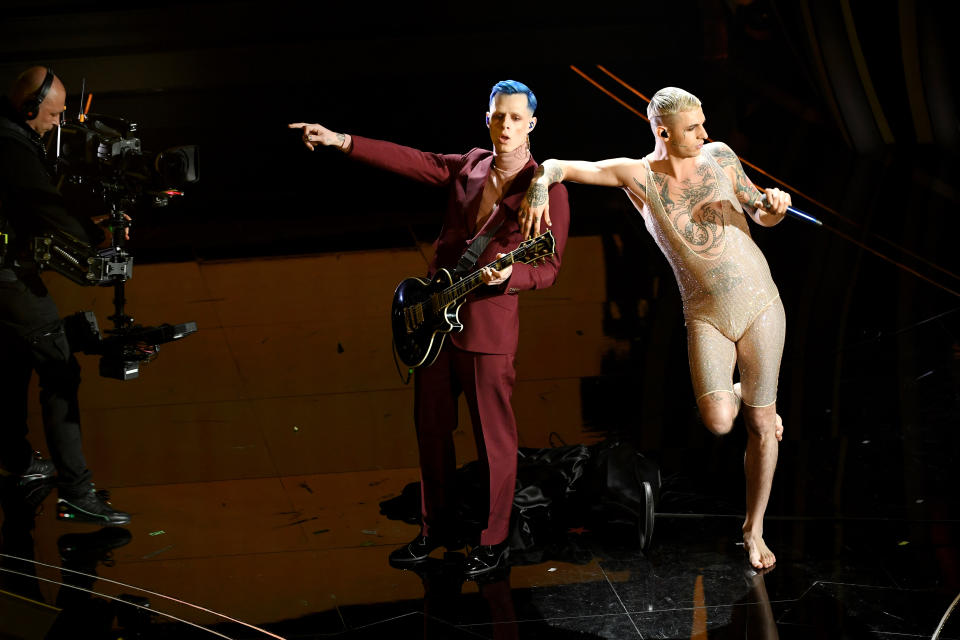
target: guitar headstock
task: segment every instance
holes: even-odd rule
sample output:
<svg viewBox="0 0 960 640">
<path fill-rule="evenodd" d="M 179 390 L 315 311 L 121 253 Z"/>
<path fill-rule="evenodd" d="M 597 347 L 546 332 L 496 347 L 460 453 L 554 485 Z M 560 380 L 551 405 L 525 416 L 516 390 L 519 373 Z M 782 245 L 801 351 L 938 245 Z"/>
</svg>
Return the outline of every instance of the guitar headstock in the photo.
<svg viewBox="0 0 960 640">
<path fill-rule="evenodd" d="M 532 264 L 544 260 L 551 255 L 555 253 L 556 247 L 556 242 L 551 230 L 547 230 L 546 232 L 521 243 L 515 252 L 515 262 L 520 262 L 528 264 Z"/>
</svg>

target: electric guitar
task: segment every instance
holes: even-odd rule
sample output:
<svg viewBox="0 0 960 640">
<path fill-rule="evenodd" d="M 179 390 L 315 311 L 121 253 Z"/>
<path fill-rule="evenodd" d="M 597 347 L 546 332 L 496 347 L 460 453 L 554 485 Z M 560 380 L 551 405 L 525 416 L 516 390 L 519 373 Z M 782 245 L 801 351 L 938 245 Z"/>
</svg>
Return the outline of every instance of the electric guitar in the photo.
<svg viewBox="0 0 960 640">
<path fill-rule="evenodd" d="M 413 277 L 401 281 L 395 290 L 391 312 L 391 318 L 394 346 L 399 359 L 410 368 L 431 365 L 435 360 L 448 333 L 462 330 L 463 326 L 458 317 L 459 310 L 468 294 L 483 284 L 480 273 L 484 267 L 499 270 L 516 263 L 530 264 L 545 259 L 555 252 L 555 239 L 549 229 L 543 234 L 521 243 L 515 250 L 461 278 L 457 278 L 452 272 L 446 269 L 439 269 L 431 280 Z"/>
</svg>

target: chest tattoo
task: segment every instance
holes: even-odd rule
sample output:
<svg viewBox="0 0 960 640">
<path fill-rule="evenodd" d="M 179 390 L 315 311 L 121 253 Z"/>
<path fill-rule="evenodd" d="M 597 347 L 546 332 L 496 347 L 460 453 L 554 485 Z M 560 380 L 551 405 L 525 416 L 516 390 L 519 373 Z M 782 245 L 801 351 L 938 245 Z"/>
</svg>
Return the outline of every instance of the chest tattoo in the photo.
<svg viewBox="0 0 960 640">
<path fill-rule="evenodd" d="M 700 165 L 695 178 L 689 178 L 674 184 L 672 188 L 665 175 L 656 173 L 652 175 L 668 218 L 676 231 L 692 251 L 705 258 L 715 258 L 722 253 L 724 246 L 724 234 L 725 228 L 723 218 L 724 207 L 716 177 L 707 165 Z"/>
</svg>

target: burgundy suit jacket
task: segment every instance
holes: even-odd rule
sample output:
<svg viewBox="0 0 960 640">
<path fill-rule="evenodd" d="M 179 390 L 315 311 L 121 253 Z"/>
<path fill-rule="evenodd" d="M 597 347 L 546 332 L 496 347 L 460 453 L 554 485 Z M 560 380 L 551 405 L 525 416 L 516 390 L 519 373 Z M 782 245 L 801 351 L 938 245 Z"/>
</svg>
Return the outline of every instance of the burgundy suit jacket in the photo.
<svg viewBox="0 0 960 640">
<path fill-rule="evenodd" d="M 352 135 L 351 157 L 380 168 L 429 184 L 446 188 L 449 195 L 441 232 L 434 244 L 435 253 L 428 272 L 429 278 L 440 268 L 453 269 L 470 243 L 493 225 L 503 221 L 476 263 L 478 268 L 495 260 L 497 254 L 515 250 L 522 240 L 517 217 L 519 207 L 538 165 L 532 157 L 512 182 L 499 207 L 487 220 L 481 229 L 474 229 L 478 208 L 493 160 L 492 151 L 475 148 L 464 154 L 434 154 L 387 142 Z M 492 354 L 514 354 L 517 350 L 519 330 L 518 291 L 548 287 L 555 283 L 567 239 L 569 224 L 569 207 L 566 188 L 559 182 L 549 187 L 550 214 L 557 253 L 540 265 L 514 264 L 511 276 L 504 285 L 479 287 L 460 309 L 459 317 L 465 329 L 448 335 L 455 346 L 467 351 Z M 541 222 L 541 232 L 548 228 Z"/>
</svg>

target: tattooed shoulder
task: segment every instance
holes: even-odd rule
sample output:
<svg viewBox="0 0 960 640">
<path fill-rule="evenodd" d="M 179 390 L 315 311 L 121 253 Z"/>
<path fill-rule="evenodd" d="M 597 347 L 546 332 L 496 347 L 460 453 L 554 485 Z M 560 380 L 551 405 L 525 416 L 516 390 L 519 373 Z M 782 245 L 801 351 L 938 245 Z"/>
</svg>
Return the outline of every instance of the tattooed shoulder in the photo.
<svg viewBox="0 0 960 640">
<path fill-rule="evenodd" d="M 738 158 L 731 148 L 725 144 L 717 142 L 710 145 L 710 153 L 721 167 L 736 165 Z"/>
</svg>

